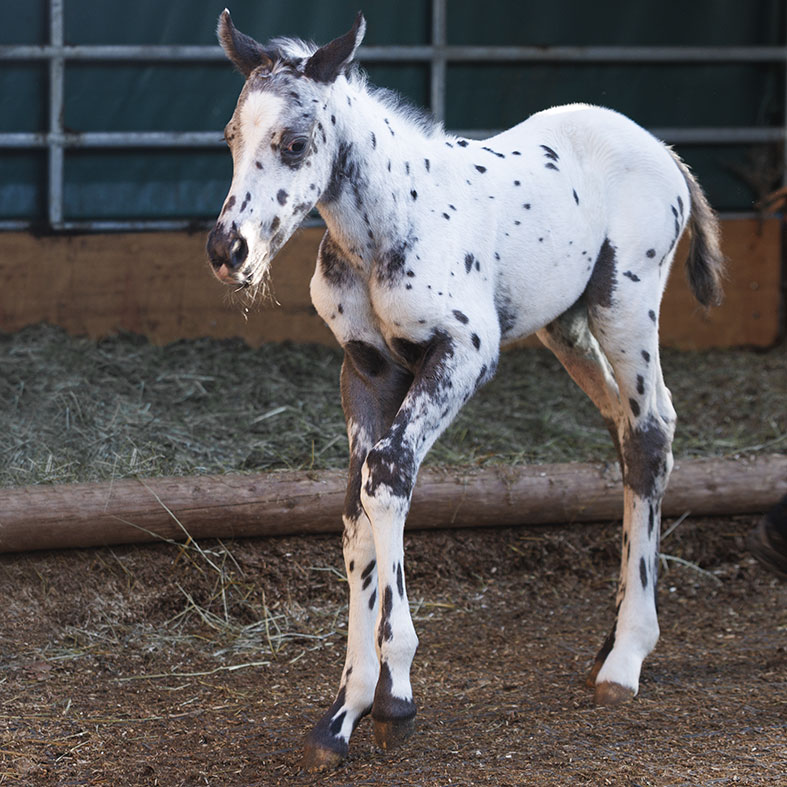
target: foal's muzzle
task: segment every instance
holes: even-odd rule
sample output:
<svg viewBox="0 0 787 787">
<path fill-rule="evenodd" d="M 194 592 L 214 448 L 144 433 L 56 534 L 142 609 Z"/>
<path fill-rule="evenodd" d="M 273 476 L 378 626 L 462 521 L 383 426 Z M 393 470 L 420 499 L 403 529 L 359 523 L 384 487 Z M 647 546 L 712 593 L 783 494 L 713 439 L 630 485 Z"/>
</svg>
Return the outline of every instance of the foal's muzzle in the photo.
<svg viewBox="0 0 787 787">
<path fill-rule="evenodd" d="M 234 224 L 229 228 L 221 224 L 216 224 L 209 235 L 207 243 L 207 252 L 215 273 L 218 278 L 226 283 L 238 283 L 239 279 L 237 275 L 248 257 L 248 244 Z"/>
</svg>

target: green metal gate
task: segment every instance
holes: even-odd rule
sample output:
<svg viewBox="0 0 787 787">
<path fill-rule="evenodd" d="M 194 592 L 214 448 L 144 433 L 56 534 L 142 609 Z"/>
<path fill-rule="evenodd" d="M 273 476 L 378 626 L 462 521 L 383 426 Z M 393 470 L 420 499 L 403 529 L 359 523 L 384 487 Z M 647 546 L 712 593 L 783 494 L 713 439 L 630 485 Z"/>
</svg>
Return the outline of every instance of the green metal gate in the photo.
<svg viewBox="0 0 787 787">
<path fill-rule="evenodd" d="M 373 82 L 397 89 L 414 102 L 426 106 L 454 132 L 478 138 L 514 124 L 545 106 L 574 101 L 600 103 L 626 113 L 677 148 L 696 170 L 716 207 L 726 213 L 751 213 L 754 201 L 783 180 L 787 67 L 785 0 L 661 0 L 586 2 L 579 0 L 489 0 L 485 3 L 453 0 L 367 0 L 368 35 L 359 55 Z M 137 0 L 133 3 L 108 3 L 97 0 L 4 0 L 0 30 L 0 229 L 38 229 L 46 231 L 93 231 L 200 228 L 216 217 L 232 172 L 220 131 L 231 113 L 241 84 L 215 43 L 214 28 L 222 5 L 204 0 Z M 353 19 L 359 0 L 301 0 L 297 5 L 273 0 L 235 0 L 231 9 L 238 27 L 260 39 L 283 34 L 324 41 L 347 30 Z"/>
</svg>

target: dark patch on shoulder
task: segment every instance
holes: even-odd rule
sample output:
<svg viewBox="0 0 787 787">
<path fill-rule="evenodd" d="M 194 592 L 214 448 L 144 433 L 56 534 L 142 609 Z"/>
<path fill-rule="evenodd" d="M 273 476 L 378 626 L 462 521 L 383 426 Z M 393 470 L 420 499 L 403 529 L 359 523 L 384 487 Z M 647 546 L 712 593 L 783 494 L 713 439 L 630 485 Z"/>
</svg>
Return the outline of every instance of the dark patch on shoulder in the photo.
<svg viewBox="0 0 787 787">
<path fill-rule="evenodd" d="M 633 282 L 640 282 L 640 277 L 632 272 L 630 271 L 624 271 L 622 275 L 628 278 Z"/>
<path fill-rule="evenodd" d="M 471 340 L 473 345 L 476 350 L 480 350 L 481 341 L 479 337 L 476 333 L 472 333 L 471 336 Z"/>
<path fill-rule="evenodd" d="M 555 164 L 550 161 L 545 166 L 545 168 L 550 169 L 557 171 L 559 171 L 559 169 Z"/>
<path fill-rule="evenodd" d="M 640 414 L 640 407 L 638 402 L 633 398 L 629 398 L 629 405 L 632 412 L 635 417 L 638 417 Z"/>
<path fill-rule="evenodd" d="M 639 395 L 644 395 L 645 391 L 644 378 L 642 375 L 637 375 L 637 391 Z"/>
<path fill-rule="evenodd" d="M 480 165 L 475 164 L 477 165 L 474 165 L 476 170 L 480 173 L 484 174 L 487 170 L 488 169 L 484 166 Z"/>
<path fill-rule="evenodd" d="M 646 256 L 649 258 L 654 258 L 656 254 L 656 253 L 655 249 L 651 248 L 646 251 Z"/>
<path fill-rule="evenodd" d="M 654 311 L 649 309 L 648 314 L 649 317 L 655 324 L 656 320 L 656 315 Z"/>
<path fill-rule="evenodd" d="M 343 287 L 352 275 L 352 270 L 350 265 L 341 254 L 330 236 L 326 235 L 320 247 L 319 261 L 321 272 L 327 281 L 336 287 Z M 272 232 L 278 227 L 280 222 L 279 217 L 275 217 L 272 224 Z"/>
<path fill-rule="evenodd" d="M 642 349 L 641 354 L 646 363 L 650 363 L 650 353 L 646 350 Z"/>
<path fill-rule="evenodd" d="M 404 272 L 407 260 L 407 256 L 417 241 L 416 237 L 411 235 L 406 238 L 400 240 L 395 245 L 379 255 L 377 269 L 376 273 L 378 281 L 382 283 L 391 283 L 399 280 Z"/>
<path fill-rule="evenodd" d="M 453 315 L 460 323 L 465 324 L 469 323 L 469 319 L 461 310 L 453 310 Z"/>
</svg>

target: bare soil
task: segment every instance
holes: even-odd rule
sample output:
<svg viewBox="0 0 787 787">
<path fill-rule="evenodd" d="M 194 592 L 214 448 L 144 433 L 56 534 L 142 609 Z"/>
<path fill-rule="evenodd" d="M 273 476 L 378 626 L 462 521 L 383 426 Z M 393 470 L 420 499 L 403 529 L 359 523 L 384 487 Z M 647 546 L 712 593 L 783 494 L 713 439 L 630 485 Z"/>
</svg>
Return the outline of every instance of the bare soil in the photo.
<svg viewBox="0 0 787 787">
<path fill-rule="evenodd" d="M 597 709 L 583 680 L 611 622 L 619 543 L 617 524 L 418 533 L 407 535 L 408 587 L 421 643 L 412 674 L 419 710 L 417 731 L 406 747 L 386 754 L 375 749 L 368 720 L 357 729 L 347 762 L 334 772 L 314 776 L 299 773 L 300 740 L 336 692 L 343 661 L 346 600 L 339 538 L 287 538 L 180 546 L 172 544 L 0 556 L 0 594 L 4 610 L 0 641 L 0 785 L 129 785 L 175 787 L 310 784 L 359 785 L 783 785 L 787 783 L 787 587 L 763 572 L 745 552 L 744 537 L 756 518 L 689 519 L 664 540 L 660 595 L 662 639 L 645 666 L 639 697 L 623 708 Z"/>
</svg>

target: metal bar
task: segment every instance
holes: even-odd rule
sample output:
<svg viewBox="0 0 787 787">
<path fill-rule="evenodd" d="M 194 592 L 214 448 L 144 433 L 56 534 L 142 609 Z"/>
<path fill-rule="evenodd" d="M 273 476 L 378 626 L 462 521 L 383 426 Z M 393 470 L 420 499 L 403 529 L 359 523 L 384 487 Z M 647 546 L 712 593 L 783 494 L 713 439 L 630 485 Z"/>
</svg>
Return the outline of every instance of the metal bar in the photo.
<svg viewBox="0 0 787 787">
<path fill-rule="evenodd" d="M 147 132 L 92 132 L 47 134 L 31 132 L 25 133 L 0 133 L 0 148 L 45 148 L 55 143 L 65 148 L 99 148 L 138 147 L 142 148 L 171 147 L 222 147 L 226 145 L 221 131 L 193 132 L 159 131 Z"/>
<path fill-rule="evenodd" d="M 413 61 L 430 61 L 436 56 L 451 62 L 584 62 L 617 63 L 782 63 L 787 57 L 787 46 L 773 46 L 703 47 L 699 46 L 526 46 L 393 45 L 389 46 L 360 46 L 357 59 L 370 62 Z M 220 62 L 226 58 L 220 47 L 204 45 L 84 45 L 68 46 L 36 45 L 0 45 L 0 60 L 48 60 L 56 56 L 68 61 L 127 61 Z"/>
<path fill-rule="evenodd" d="M 143 132 L 104 132 L 62 133 L 51 134 L 30 132 L 26 133 L 0 133 L 0 149 L 42 149 L 54 144 L 67 149 L 140 148 L 223 148 L 226 144 L 220 131 L 192 132 L 162 131 Z M 722 128 L 716 127 L 650 128 L 652 135 L 669 142 L 684 144 L 764 144 L 784 141 L 787 131 L 783 126 L 773 127 L 736 127 Z M 457 136 L 472 139 L 487 139 L 501 133 L 504 129 L 468 129 L 448 132 Z"/>
<path fill-rule="evenodd" d="M 447 65 L 445 57 L 440 54 L 444 51 L 447 40 L 447 15 L 446 0 L 432 0 L 432 42 L 434 54 L 430 61 L 430 104 L 431 112 L 438 121 L 443 122 L 445 118 L 446 76 Z"/>
<path fill-rule="evenodd" d="M 786 130 L 781 127 L 732 127 L 728 128 L 708 127 L 687 127 L 685 128 L 654 128 L 648 129 L 654 136 L 669 143 L 682 144 L 762 144 L 785 141 Z M 503 129 L 472 129 L 448 132 L 461 137 L 479 140 L 487 139 L 501 133 Z M 0 135 L 0 146 L 2 143 L 2 135 Z"/>
<path fill-rule="evenodd" d="M 64 147 L 61 140 L 63 129 L 65 64 L 62 56 L 54 55 L 49 62 L 49 131 L 48 158 L 48 217 L 50 226 L 57 227 L 63 222 L 64 170 Z M 50 0 L 50 39 L 53 46 L 62 47 L 64 32 L 64 15 L 63 0 Z"/>
<path fill-rule="evenodd" d="M 783 108 L 784 116 L 783 120 L 784 130 L 784 137 L 782 151 L 782 159 L 783 169 L 782 186 L 787 187 L 787 48 L 786 46 L 785 56 L 783 60 L 783 77 L 784 81 L 783 86 L 784 91 L 783 96 Z M 783 30 L 785 38 L 785 42 L 787 45 L 787 12 L 783 7 L 784 17 L 783 23 L 784 25 Z"/>
<path fill-rule="evenodd" d="M 226 144 L 220 131 L 197 132 L 151 131 L 147 132 L 86 132 L 78 134 L 66 133 L 53 135 L 45 133 L 0 133 L 0 149 L 42 149 L 54 144 L 69 149 L 136 148 L 223 148 Z M 683 144 L 764 144 L 784 141 L 787 131 L 784 127 L 733 127 L 727 128 L 711 127 L 657 128 L 649 129 L 653 135 L 668 142 Z M 504 129 L 469 129 L 448 132 L 457 136 L 472 139 L 487 139 L 501 133 Z"/>
</svg>

